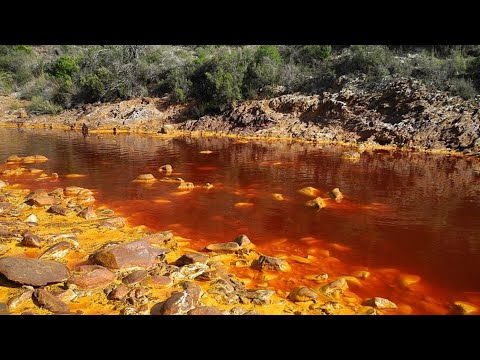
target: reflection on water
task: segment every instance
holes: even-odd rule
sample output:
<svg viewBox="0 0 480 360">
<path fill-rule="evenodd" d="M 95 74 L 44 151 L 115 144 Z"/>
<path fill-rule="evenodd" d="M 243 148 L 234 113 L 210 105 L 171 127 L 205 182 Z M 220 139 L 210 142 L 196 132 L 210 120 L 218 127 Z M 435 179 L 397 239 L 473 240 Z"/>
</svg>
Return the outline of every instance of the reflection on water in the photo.
<svg viewBox="0 0 480 360">
<path fill-rule="evenodd" d="M 127 215 L 132 222 L 146 225 L 156 230 L 170 229 L 183 236 L 194 239 L 198 249 L 208 243 L 228 241 L 240 233 L 245 233 L 266 253 L 283 252 L 305 256 L 319 246 L 330 248 L 331 255 L 348 265 L 369 268 L 395 268 L 402 272 L 420 275 L 432 293 L 442 298 L 453 300 L 469 294 L 475 298 L 480 290 L 480 223 L 477 218 L 480 213 L 480 177 L 472 170 L 473 160 L 435 155 L 380 151 L 365 152 L 357 164 L 338 158 L 344 148 L 287 142 L 259 142 L 237 143 L 233 139 L 195 138 L 165 139 L 136 135 L 90 135 L 84 138 L 81 133 L 40 130 L 0 129 L 0 161 L 12 154 L 24 155 L 43 154 L 52 160 L 34 167 L 57 173 L 61 176 L 57 182 L 41 184 L 46 189 L 69 185 L 86 187 L 96 191 L 96 198 Z M 156 170 L 163 164 L 172 164 L 174 171 L 172 177 L 180 177 L 197 185 L 212 183 L 215 187 L 209 190 L 199 187 L 190 192 L 179 192 L 175 183 L 159 182 L 147 185 L 132 182 L 140 173 L 151 173 L 158 178 L 165 176 Z M 328 207 L 319 211 L 304 206 L 310 198 L 296 191 L 305 186 L 317 187 L 323 194 L 338 186 L 346 197 L 342 203 L 328 202 Z M 393 297 L 406 295 L 386 286 L 382 291 Z M 70 173 L 87 175 L 83 177 L 65 178 Z M 282 194 L 285 200 L 277 200 L 272 193 Z M 310 266 L 306 265 L 308 271 L 320 271 Z"/>
</svg>

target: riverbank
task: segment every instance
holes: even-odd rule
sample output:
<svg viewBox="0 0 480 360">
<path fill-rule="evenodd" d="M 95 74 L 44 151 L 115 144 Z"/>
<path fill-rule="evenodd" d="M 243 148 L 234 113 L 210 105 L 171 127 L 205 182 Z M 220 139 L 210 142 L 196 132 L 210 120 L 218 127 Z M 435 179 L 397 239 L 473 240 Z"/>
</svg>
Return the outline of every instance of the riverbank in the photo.
<svg viewBox="0 0 480 360">
<path fill-rule="evenodd" d="M 440 91 L 429 91 L 419 82 L 402 79 L 384 86 L 380 85 L 368 92 L 358 87 L 354 81 L 341 82 L 335 92 L 309 96 L 297 94 L 283 95 L 272 99 L 247 101 L 238 103 L 230 110 L 221 114 L 196 117 L 193 103 L 181 104 L 170 103 L 168 98 L 145 98 L 128 100 L 115 103 L 89 104 L 67 111 L 55 116 L 30 116 L 24 109 L 27 103 L 11 97 L 0 97 L 1 126 L 16 127 L 27 127 L 80 130 L 83 124 L 89 127 L 89 132 L 120 132 L 145 133 L 164 137 L 175 136 L 222 136 L 252 139 L 285 139 L 321 143 L 343 144 L 351 147 L 396 149 L 470 155 L 478 157 L 480 153 L 480 133 L 479 104 L 473 100 L 467 101 Z"/>
</svg>

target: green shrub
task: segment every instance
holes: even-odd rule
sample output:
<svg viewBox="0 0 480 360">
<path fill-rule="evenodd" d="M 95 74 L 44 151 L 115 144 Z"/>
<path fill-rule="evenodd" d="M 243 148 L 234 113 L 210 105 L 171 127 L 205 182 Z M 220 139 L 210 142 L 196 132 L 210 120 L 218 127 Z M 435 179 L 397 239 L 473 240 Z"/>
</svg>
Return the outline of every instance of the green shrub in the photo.
<svg viewBox="0 0 480 360">
<path fill-rule="evenodd" d="M 42 98 L 37 96 L 36 96 L 32 98 L 31 102 L 27 107 L 27 111 L 28 109 L 29 113 L 37 115 L 42 114 L 52 114 L 52 115 L 60 113 L 62 111 L 62 107 Z"/>
<path fill-rule="evenodd" d="M 68 55 L 62 55 L 56 59 L 51 66 L 48 71 L 49 74 L 55 78 L 59 78 L 72 82 L 72 78 L 77 74 L 80 69 L 79 60 L 75 57 Z"/>
<path fill-rule="evenodd" d="M 7 95 L 13 91 L 14 79 L 13 75 L 11 73 L 2 71 L 0 69 L 0 95 Z"/>
<path fill-rule="evenodd" d="M 472 99 L 478 94 L 473 84 L 470 80 L 468 80 L 461 78 L 457 78 L 459 79 L 451 79 L 450 82 L 450 89 L 449 89 L 452 93 L 461 97 L 465 99 Z"/>
<path fill-rule="evenodd" d="M 327 59 L 331 56 L 332 50 L 332 45 L 306 45 L 299 47 L 299 53 L 300 61 L 305 64 L 311 65 L 316 63 L 321 62 Z"/>
</svg>

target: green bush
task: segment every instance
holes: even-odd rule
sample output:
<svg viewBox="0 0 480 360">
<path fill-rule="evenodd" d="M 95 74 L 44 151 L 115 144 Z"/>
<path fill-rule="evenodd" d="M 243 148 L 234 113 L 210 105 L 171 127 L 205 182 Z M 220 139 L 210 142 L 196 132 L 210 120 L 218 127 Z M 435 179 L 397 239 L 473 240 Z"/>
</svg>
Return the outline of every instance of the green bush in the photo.
<svg viewBox="0 0 480 360">
<path fill-rule="evenodd" d="M 322 62 L 330 57 L 332 52 L 332 45 L 306 45 L 299 47 L 299 56 L 302 63 L 310 65 L 314 64 L 318 62 Z"/>
<path fill-rule="evenodd" d="M 392 52 L 386 46 L 372 45 L 352 45 L 336 65 L 336 70 L 339 75 L 343 75 L 352 73 L 357 74 L 362 73 L 367 75 L 367 81 L 377 81 L 381 78 L 392 74 L 396 59 L 395 59 Z"/>
<path fill-rule="evenodd" d="M 13 87 L 15 82 L 12 74 L 8 72 L 0 71 L 0 95 L 7 95 L 13 91 Z"/>
<path fill-rule="evenodd" d="M 468 80 L 461 78 L 457 78 L 459 79 L 454 79 L 450 80 L 450 89 L 449 89 L 452 93 L 461 97 L 465 99 L 472 99 L 478 94 L 473 84 L 470 80 Z"/>
<path fill-rule="evenodd" d="M 80 69 L 79 60 L 75 57 L 68 55 L 62 55 L 55 60 L 49 69 L 48 72 L 50 75 L 56 78 L 59 78 L 72 82 L 72 78 L 77 74 Z"/>
<path fill-rule="evenodd" d="M 43 114 L 50 114 L 54 115 L 59 113 L 62 111 L 62 107 L 42 98 L 43 97 L 41 97 L 36 96 L 32 98 L 31 103 L 27 106 L 27 110 L 32 114 L 36 115 Z"/>
</svg>

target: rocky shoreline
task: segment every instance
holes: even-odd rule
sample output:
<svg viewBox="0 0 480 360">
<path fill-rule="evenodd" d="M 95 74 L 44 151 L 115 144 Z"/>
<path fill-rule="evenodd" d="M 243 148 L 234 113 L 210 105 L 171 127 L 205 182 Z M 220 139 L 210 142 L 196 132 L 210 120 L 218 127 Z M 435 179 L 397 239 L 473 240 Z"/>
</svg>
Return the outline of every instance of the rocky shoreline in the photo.
<svg viewBox="0 0 480 360">
<path fill-rule="evenodd" d="M 199 251 L 192 249 L 195 239 L 185 239 L 169 231 L 151 232 L 144 226 L 130 226 L 127 218 L 119 216 L 106 206 L 95 206 L 95 194 L 88 189 L 72 186 L 47 191 L 41 189 L 41 184 L 54 183 L 59 175 L 36 172 L 26 166 L 49 160 L 42 155 L 24 157 L 11 156 L 3 166 L 2 177 L 33 175 L 40 185 L 34 191 L 0 179 L 0 314 L 142 314 L 165 315 L 181 314 L 196 315 L 313 314 L 409 314 L 409 305 L 397 305 L 382 297 L 365 298 L 354 292 L 371 273 L 367 271 L 358 271 L 352 274 L 330 277 L 328 273 L 309 274 L 302 283 L 317 284 L 313 286 L 301 286 L 297 279 L 292 282 L 287 292 L 272 286 L 268 283 L 283 273 L 295 279 L 292 268 L 308 264 L 319 256 L 330 259 L 328 251 L 324 250 L 314 256 L 303 257 L 295 256 L 273 257 L 260 252 L 246 234 L 240 234 L 230 241 L 208 245 Z M 466 303 L 457 302 L 456 311 L 462 313 L 476 312 L 476 308 Z M 409 276 L 402 279 L 407 286 L 418 282 L 421 278 Z M 334 188 L 331 201 L 340 201 L 342 193 Z M 262 279 L 262 283 L 252 283 L 251 277 Z M 312 192 L 314 188 L 304 188 L 303 192 Z M 144 174 L 137 177 L 138 182 L 145 178 Z"/>
<path fill-rule="evenodd" d="M 80 130 L 84 123 L 93 132 L 105 131 L 130 132 L 174 135 L 206 135 L 263 138 L 280 138 L 319 142 L 342 143 L 356 146 L 362 144 L 372 147 L 384 147 L 437 152 L 453 152 L 473 156 L 480 156 L 480 123 L 479 104 L 475 100 L 467 101 L 444 92 L 427 90 L 421 83 L 410 79 L 400 79 L 385 85 L 379 84 L 375 89 L 365 90 L 356 81 L 339 78 L 336 91 L 309 96 L 298 94 L 284 95 L 270 99 L 240 102 L 227 112 L 218 115 L 195 117 L 194 112 L 195 104 L 172 104 L 165 98 L 143 98 L 103 104 L 89 104 L 67 111 L 55 116 L 30 116 L 23 107 L 27 103 L 10 97 L 0 97 L 1 125 L 6 126 L 58 128 Z M 12 103 L 16 104 L 16 110 L 12 110 Z"/>
</svg>

